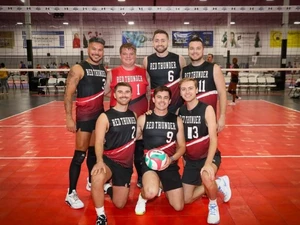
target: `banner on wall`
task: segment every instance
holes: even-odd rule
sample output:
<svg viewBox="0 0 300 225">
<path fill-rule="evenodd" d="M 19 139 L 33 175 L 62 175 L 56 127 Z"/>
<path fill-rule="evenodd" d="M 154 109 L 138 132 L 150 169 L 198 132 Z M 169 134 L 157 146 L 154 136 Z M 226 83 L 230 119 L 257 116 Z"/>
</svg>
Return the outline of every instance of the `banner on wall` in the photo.
<svg viewBox="0 0 300 225">
<path fill-rule="evenodd" d="M 87 48 L 88 46 L 89 39 L 93 38 L 94 37 L 100 37 L 104 39 L 106 44 L 105 45 L 104 47 L 107 48 L 114 48 L 114 45 L 110 45 L 108 44 L 108 40 L 104 38 L 102 32 L 93 30 L 88 30 L 83 32 L 83 48 Z M 74 32 L 73 37 L 73 41 L 75 38 L 75 34 Z M 80 33 L 78 32 L 76 32 L 78 34 Z M 78 39 L 79 39 L 79 35 L 78 35 Z"/>
<path fill-rule="evenodd" d="M 64 48 L 64 31 L 32 31 L 32 46 L 34 49 L 47 48 Z M 23 48 L 25 48 L 27 47 L 26 38 L 26 32 L 24 31 L 22 31 L 23 44 Z"/>
<path fill-rule="evenodd" d="M 261 41 L 261 37 L 260 31 L 250 32 L 235 32 L 231 31 L 229 36 L 227 33 L 227 31 L 224 31 L 221 37 L 221 47 L 226 48 L 228 47 L 233 48 L 240 48 L 244 47 L 251 48 L 251 47 L 256 48 L 261 48 L 262 46 Z"/>
<path fill-rule="evenodd" d="M 152 40 L 153 32 L 139 31 L 122 31 L 122 44 L 128 43 L 132 43 L 136 48 L 147 47 L 152 46 Z"/>
<path fill-rule="evenodd" d="M 290 48 L 300 48 L 300 31 L 292 30 L 293 31 L 288 31 L 287 38 L 287 47 Z M 280 31 L 274 31 L 274 30 L 270 32 L 270 47 L 273 48 L 280 48 L 282 43 L 282 32 Z"/>
<path fill-rule="evenodd" d="M 205 47 L 213 47 L 213 31 L 172 31 L 172 47 L 183 48 L 187 48 L 188 46 L 189 41 L 194 37 L 198 37 L 202 39 Z"/>
<path fill-rule="evenodd" d="M 12 31 L 1 31 L 0 34 L 0 48 L 13 48 L 14 46 L 14 32 Z"/>
</svg>

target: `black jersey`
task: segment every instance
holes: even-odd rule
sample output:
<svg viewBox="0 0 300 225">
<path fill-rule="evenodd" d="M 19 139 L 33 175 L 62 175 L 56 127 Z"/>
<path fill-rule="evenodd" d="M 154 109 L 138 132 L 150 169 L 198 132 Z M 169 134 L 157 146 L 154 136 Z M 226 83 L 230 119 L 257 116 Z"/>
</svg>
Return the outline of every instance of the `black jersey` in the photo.
<svg viewBox="0 0 300 225">
<path fill-rule="evenodd" d="M 214 64 L 213 64 L 206 61 L 199 66 L 194 66 L 191 64 L 183 68 L 182 77 L 185 78 L 187 77 L 196 79 L 198 83 L 198 89 L 199 91 L 197 95 L 197 99 L 209 105 L 212 105 L 216 113 L 218 94 L 216 86 L 214 80 L 213 72 Z"/>
<path fill-rule="evenodd" d="M 155 53 L 147 57 L 148 64 L 147 62 L 147 71 L 149 74 L 151 82 L 151 90 L 152 94 L 155 88 L 159 86 L 166 86 L 170 88 L 172 93 L 172 100 L 169 107 L 169 111 L 175 113 L 178 108 L 182 105 L 182 101 L 179 90 L 179 86 L 178 82 L 180 81 L 180 75 L 181 69 L 179 59 L 179 55 L 175 54 L 170 51 L 166 57 L 158 57 Z M 150 109 L 154 109 L 154 105 L 152 101 L 150 101 Z"/>
<path fill-rule="evenodd" d="M 120 112 L 112 108 L 105 112 L 109 122 L 109 131 L 105 134 L 104 155 L 123 166 L 128 168 L 133 166 L 133 156 L 135 147 L 136 127 L 136 118 L 134 114 L 130 109 L 125 112 Z"/>
<path fill-rule="evenodd" d="M 176 150 L 176 138 L 178 130 L 177 117 L 174 113 L 169 113 L 164 116 L 157 116 L 154 112 L 150 115 L 146 115 L 145 124 L 143 130 L 143 134 L 144 148 L 147 150 L 156 149 L 163 150 L 169 156 L 175 155 Z"/>
<path fill-rule="evenodd" d="M 79 81 L 77 88 L 76 109 L 76 121 L 83 121 L 96 120 L 98 117 L 104 110 L 103 102 L 104 98 L 104 88 L 106 81 L 106 72 L 103 65 L 92 65 L 85 61 L 80 64 L 84 71 L 84 77 Z"/>
<path fill-rule="evenodd" d="M 194 109 L 190 110 L 187 109 L 186 105 L 181 106 L 179 110 L 178 115 L 182 118 L 184 126 L 184 130 L 186 143 L 186 151 L 184 157 L 185 157 L 191 160 L 196 160 L 207 157 L 210 141 L 209 137 L 208 128 L 205 121 L 205 112 L 208 105 L 199 101 L 197 105 Z"/>
</svg>

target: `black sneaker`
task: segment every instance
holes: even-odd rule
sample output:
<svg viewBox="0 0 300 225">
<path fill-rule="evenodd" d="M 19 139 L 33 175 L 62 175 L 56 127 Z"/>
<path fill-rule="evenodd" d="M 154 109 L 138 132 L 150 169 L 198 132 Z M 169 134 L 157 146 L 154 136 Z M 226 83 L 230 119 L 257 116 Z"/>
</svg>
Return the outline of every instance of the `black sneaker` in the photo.
<svg viewBox="0 0 300 225">
<path fill-rule="evenodd" d="M 98 216 L 96 221 L 96 225 L 107 225 L 107 219 L 105 215 L 101 215 L 99 216 Z"/>
</svg>

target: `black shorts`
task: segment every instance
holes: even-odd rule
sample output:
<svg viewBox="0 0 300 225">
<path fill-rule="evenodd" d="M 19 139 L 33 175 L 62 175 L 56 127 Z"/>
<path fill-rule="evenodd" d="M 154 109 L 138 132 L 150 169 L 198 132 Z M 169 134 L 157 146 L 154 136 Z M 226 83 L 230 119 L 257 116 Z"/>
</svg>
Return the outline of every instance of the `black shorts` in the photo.
<svg viewBox="0 0 300 225">
<path fill-rule="evenodd" d="M 186 161 L 182 177 L 182 183 L 193 185 L 195 185 L 197 186 L 202 184 L 202 180 L 200 174 L 200 172 L 205 163 L 206 159 L 207 158 L 202 158 L 204 159 L 196 160 L 191 160 L 185 159 Z M 221 163 L 221 155 L 220 151 L 217 151 L 213 159 L 213 163 L 219 168 Z"/>
<path fill-rule="evenodd" d="M 87 132 L 92 133 L 95 129 L 95 127 L 97 119 L 93 120 L 85 121 L 76 121 L 76 131 L 80 130 L 79 129 L 84 132 Z"/>
<path fill-rule="evenodd" d="M 146 165 L 145 160 L 143 160 L 142 165 L 142 174 L 143 174 L 148 171 L 153 171 L 157 173 L 162 184 L 164 192 L 165 192 L 179 188 L 183 187 L 182 186 L 182 184 L 179 172 L 179 166 L 175 163 L 170 164 L 170 166 L 164 170 L 162 171 L 156 171 L 151 169 Z"/>
<path fill-rule="evenodd" d="M 133 172 L 133 167 L 128 168 L 124 167 L 107 157 L 108 156 L 103 155 L 103 160 L 105 164 L 109 167 L 112 173 L 112 182 L 113 186 L 124 186 L 129 188 L 130 186 L 131 177 Z"/>
</svg>

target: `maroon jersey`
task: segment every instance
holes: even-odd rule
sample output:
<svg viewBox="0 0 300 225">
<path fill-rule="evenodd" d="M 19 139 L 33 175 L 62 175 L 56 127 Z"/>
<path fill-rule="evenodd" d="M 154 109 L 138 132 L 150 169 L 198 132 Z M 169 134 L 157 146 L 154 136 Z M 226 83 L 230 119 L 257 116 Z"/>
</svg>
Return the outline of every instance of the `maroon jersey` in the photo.
<svg viewBox="0 0 300 225">
<path fill-rule="evenodd" d="M 113 107 L 105 112 L 109 122 L 109 131 L 105 134 L 104 155 L 105 155 L 112 160 L 125 167 L 129 168 L 133 166 L 133 158 L 135 147 L 136 125 L 136 118 L 134 114 L 131 110 L 127 110 L 126 112 L 122 112 L 116 111 Z"/>
<path fill-rule="evenodd" d="M 76 121 L 83 121 L 96 120 L 98 117 L 104 110 L 103 102 L 104 98 L 104 88 L 106 81 L 106 72 L 103 65 L 92 65 L 85 61 L 80 64 L 84 71 L 84 77 L 79 81 L 77 88 L 76 109 Z"/>
</svg>

